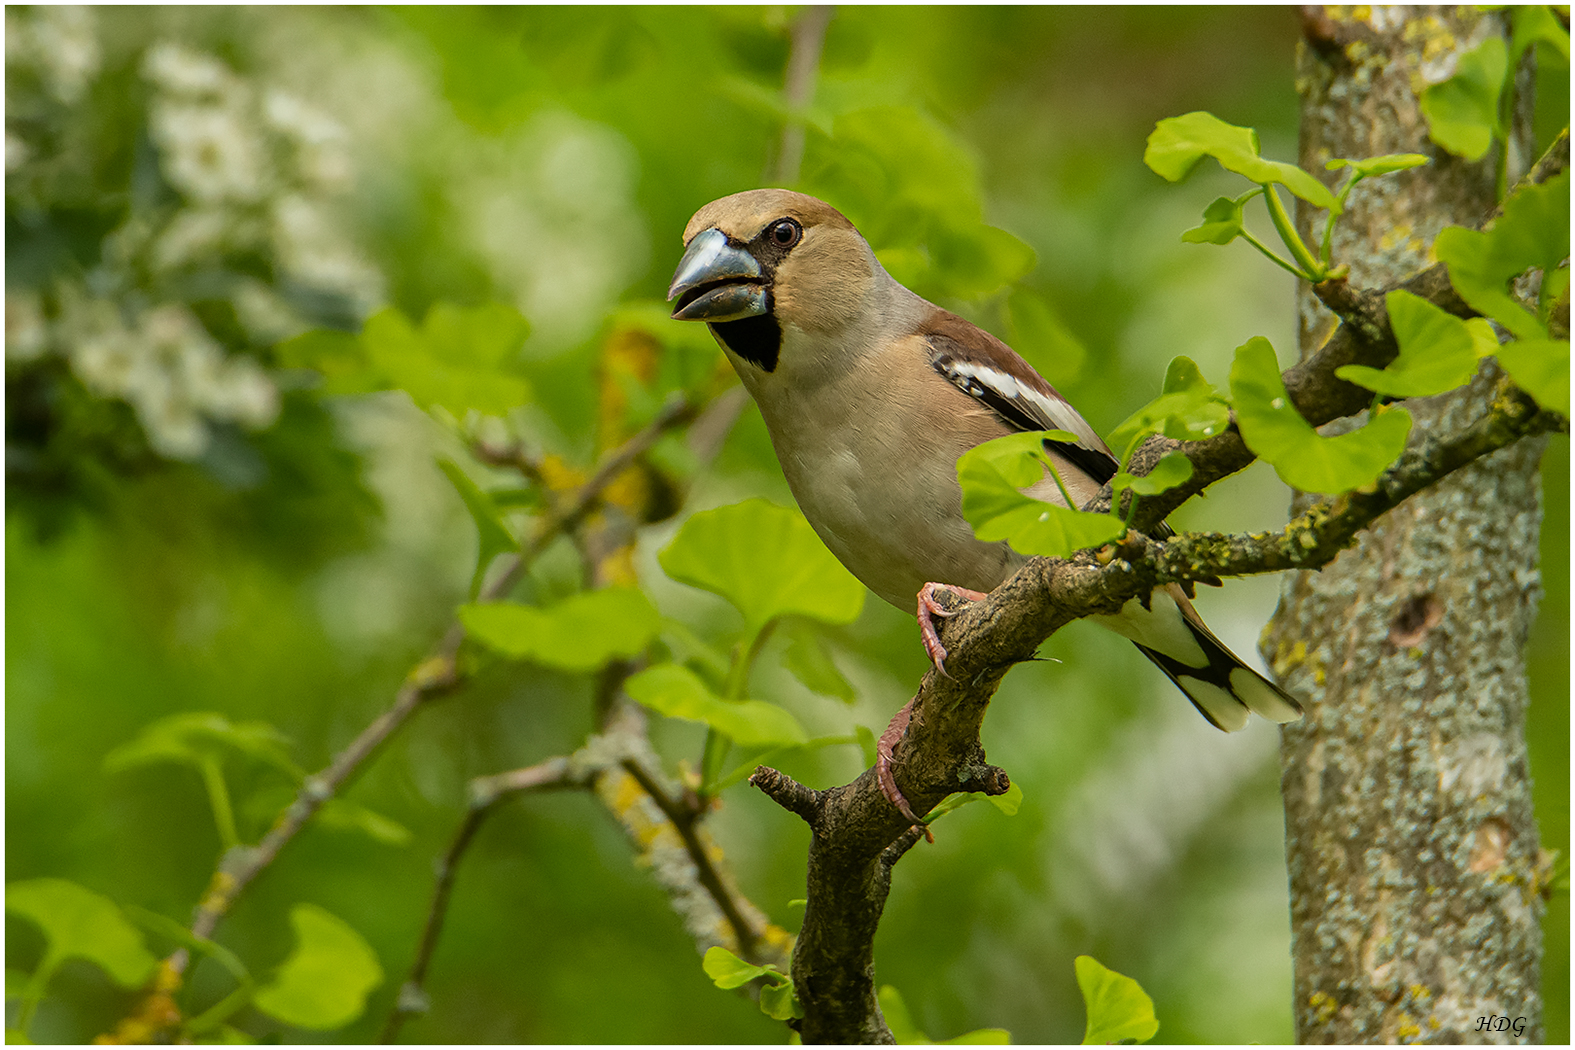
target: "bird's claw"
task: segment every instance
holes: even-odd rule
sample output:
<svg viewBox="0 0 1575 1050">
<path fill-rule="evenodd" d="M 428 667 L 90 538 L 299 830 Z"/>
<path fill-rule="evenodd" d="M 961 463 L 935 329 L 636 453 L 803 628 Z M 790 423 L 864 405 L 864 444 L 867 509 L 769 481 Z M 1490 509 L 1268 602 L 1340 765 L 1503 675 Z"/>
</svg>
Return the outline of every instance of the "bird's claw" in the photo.
<svg viewBox="0 0 1575 1050">
<path fill-rule="evenodd" d="M 915 826 L 921 828 L 927 840 L 933 843 L 934 837 L 927 824 L 913 812 L 908 802 L 896 784 L 892 770 L 894 749 L 905 733 L 912 715 L 915 699 L 907 703 L 894 716 L 877 742 L 877 760 L 875 765 L 878 784 L 887 800 L 907 819 Z"/>
<path fill-rule="evenodd" d="M 933 623 L 933 617 L 949 617 L 955 614 L 937 601 L 935 596 L 938 591 L 946 591 L 976 601 L 986 598 L 986 594 L 968 589 L 940 583 L 928 582 L 919 591 L 917 597 L 917 617 L 921 632 L 921 638 L 927 653 L 938 672 L 945 676 L 950 677 L 945 668 L 944 662 L 948 654 Z"/>
</svg>

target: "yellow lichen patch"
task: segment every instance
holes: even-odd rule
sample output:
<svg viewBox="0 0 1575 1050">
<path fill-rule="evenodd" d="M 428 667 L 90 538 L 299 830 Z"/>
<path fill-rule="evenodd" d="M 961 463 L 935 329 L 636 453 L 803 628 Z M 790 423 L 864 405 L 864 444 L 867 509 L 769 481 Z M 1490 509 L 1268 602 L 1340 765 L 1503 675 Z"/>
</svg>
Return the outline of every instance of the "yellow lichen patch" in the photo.
<svg viewBox="0 0 1575 1050">
<path fill-rule="evenodd" d="M 1325 1024 L 1332 1020 L 1337 1011 L 1337 1002 L 1330 996 L 1320 991 L 1309 996 L 1308 1005 L 1314 1012 L 1314 1021 L 1318 1024 Z"/>
<path fill-rule="evenodd" d="M 181 975 L 167 958 L 158 967 L 148 993 L 133 1013 L 122 1019 L 111 1033 L 97 1035 L 93 1040 L 94 1045 L 141 1045 L 168 1041 L 168 1037 L 159 1038 L 180 1024 L 183 1017 L 173 997 L 184 983 Z"/>
<path fill-rule="evenodd" d="M 638 579 L 634 566 L 632 547 L 626 546 L 617 549 L 602 559 L 598 565 L 598 575 L 603 582 L 610 586 L 638 586 Z"/>
<path fill-rule="evenodd" d="M 409 685 L 422 690 L 428 689 L 451 679 L 454 674 L 454 665 L 452 657 L 442 656 L 433 656 L 418 663 L 409 673 L 406 680 Z"/>
<path fill-rule="evenodd" d="M 1291 643 L 1286 639 L 1281 639 L 1272 661 L 1272 667 L 1277 677 L 1282 678 L 1306 661 L 1308 654 L 1307 642 L 1301 640 Z"/>
<path fill-rule="evenodd" d="M 234 876 L 223 870 L 215 871 L 207 891 L 199 905 L 200 910 L 222 913 L 228 907 L 230 896 L 234 890 L 237 881 Z"/>
<path fill-rule="evenodd" d="M 620 443 L 633 429 L 628 424 L 628 384 L 632 381 L 642 386 L 648 385 L 655 376 L 661 353 L 661 345 L 646 331 L 639 329 L 623 329 L 612 332 L 603 345 L 599 373 L 598 441 L 601 448 L 609 449 Z"/>
<path fill-rule="evenodd" d="M 587 476 L 585 472 L 568 464 L 563 458 L 555 454 L 548 454 L 541 460 L 540 471 L 543 484 L 552 492 L 565 492 L 577 489 L 585 483 Z"/>
<path fill-rule="evenodd" d="M 1386 231 L 1380 238 L 1380 248 L 1385 251 L 1391 250 L 1404 241 L 1415 240 L 1411 237 L 1412 227 L 1408 224 L 1401 224 Z"/>
<path fill-rule="evenodd" d="M 650 489 L 649 479 L 642 470 L 635 468 L 627 469 L 606 486 L 603 492 L 603 499 L 606 503 L 632 511 L 645 506 L 649 499 Z"/>
</svg>

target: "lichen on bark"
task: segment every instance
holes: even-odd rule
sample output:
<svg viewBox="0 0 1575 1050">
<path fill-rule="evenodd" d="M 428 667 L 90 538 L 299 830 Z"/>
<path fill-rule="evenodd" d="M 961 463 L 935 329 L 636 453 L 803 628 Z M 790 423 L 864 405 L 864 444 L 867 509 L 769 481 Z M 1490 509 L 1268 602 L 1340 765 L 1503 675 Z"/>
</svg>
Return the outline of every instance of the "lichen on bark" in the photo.
<svg viewBox="0 0 1575 1050">
<path fill-rule="evenodd" d="M 1290 573 L 1262 648 L 1283 684 L 1309 704 L 1305 721 L 1285 728 L 1282 751 L 1295 970 L 1294 1006 L 1298 1042 L 1540 1042 L 1541 899 L 1524 730 L 1527 695 L 1522 653 L 1538 596 L 1539 462 L 1544 439 L 1533 437 L 1469 466 L 1391 511 L 1323 571 Z M 1384 288 L 1429 265 L 1434 235 L 1452 222 L 1474 226 L 1494 207 L 1495 155 L 1471 165 L 1431 145 L 1417 102 L 1419 89 L 1452 73 L 1456 58 L 1491 33 L 1505 32 L 1501 17 L 1466 8 L 1373 8 L 1309 9 L 1297 69 L 1302 101 L 1301 164 L 1317 171 L 1327 159 L 1405 152 L 1430 154 L 1431 166 L 1359 185 L 1334 239 L 1335 261 L 1349 263 L 1355 288 Z M 1466 427 L 1493 377 L 1486 373 L 1468 387 L 1436 398 L 1410 401 L 1414 442 Z M 1305 285 L 1298 298 L 1302 356 L 1313 353 L 1333 328 L 1334 318 Z M 1522 1034 L 1477 1030 L 1485 1015 L 1526 1019 Z M 1310 236 L 1314 215 L 1302 207 L 1297 223 Z M 1295 511 L 1306 510 L 1313 497 L 1297 495 Z"/>
</svg>

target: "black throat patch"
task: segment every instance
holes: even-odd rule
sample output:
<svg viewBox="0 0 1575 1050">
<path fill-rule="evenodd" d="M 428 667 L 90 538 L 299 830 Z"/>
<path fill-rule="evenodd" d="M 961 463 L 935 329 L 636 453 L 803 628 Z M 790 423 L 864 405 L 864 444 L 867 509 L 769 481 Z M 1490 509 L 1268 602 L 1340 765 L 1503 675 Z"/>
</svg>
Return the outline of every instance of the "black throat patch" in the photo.
<svg viewBox="0 0 1575 1050">
<path fill-rule="evenodd" d="M 768 373 L 773 372 L 778 364 L 782 338 L 780 325 L 769 308 L 766 313 L 736 320 L 709 324 L 712 330 L 734 354 L 756 365 Z"/>
</svg>

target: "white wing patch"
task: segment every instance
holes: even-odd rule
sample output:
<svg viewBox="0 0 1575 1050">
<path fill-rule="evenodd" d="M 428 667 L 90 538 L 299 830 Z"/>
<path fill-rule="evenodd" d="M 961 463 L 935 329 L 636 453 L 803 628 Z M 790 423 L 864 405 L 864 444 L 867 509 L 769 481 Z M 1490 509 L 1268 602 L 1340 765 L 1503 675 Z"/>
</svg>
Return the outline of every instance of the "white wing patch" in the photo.
<svg viewBox="0 0 1575 1050">
<path fill-rule="evenodd" d="M 1107 448 L 1094 430 L 1068 402 L 1058 397 L 1049 396 L 1020 381 L 1016 377 L 983 363 L 963 360 L 948 355 L 937 364 L 952 382 L 971 395 L 979 398 L 987 391 L 1019 406 L 1023 412 L 1041 423 L 1045 429 L 1062 429 L 1077 436 L 1081 445 L 1091 451 L 1109 454 Z"/>
</svg>

